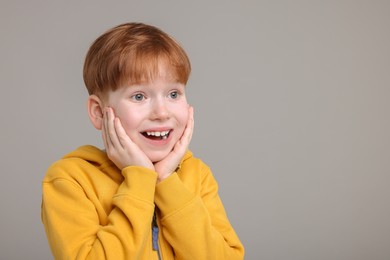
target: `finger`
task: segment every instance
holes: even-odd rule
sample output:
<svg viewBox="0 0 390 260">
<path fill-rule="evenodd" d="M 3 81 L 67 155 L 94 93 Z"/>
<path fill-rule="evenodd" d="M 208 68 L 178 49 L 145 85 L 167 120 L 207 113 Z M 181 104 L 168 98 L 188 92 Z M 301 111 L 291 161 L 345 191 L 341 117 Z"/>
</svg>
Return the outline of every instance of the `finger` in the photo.
<svg viewBox="0 0 390 260">
<path fill-rule="evenodd" d="M 193 107 L 190 106 L 189 109 L 189 116 L 185 130 L 183 134 L 182 139 L 186 144 L 188 146 L 192 137 L 194 126 L 194 111 Z"/>
<path fill-rule="evenodd" d="M 180 139 L 176 144 L 174 150 L 179 153 L 185 153 L 187 149 L 192 138 L 193 131 L 194 125 L 193 108 L 191 107 L 189 107 L 189 116 L 186 127 Z"/>
<path fill-rule="evenodd" d="M 108 108 L 107 111 L 107 126 L 108 136 L 111 144 L 114 148 L 118 149 L 122 148 L 122 146 L 119 141 L 118 138 L 114 123 L 115 116 L 112 108 Z"/>
<path fill-rule="evenodd" d="M 105 121 L 104 123 L 105 119 L 104 112 L 103 113 L 103 117 L 102 126 L 101 133 L 104 145 L 104 146 L 106 149 L 107 151 L 108 147 L 107 138 L 106 139 Z"/>
<path fill-rule="evenodd" d="M 127 134 L 121 123 L 120 119 L 117 117 L 114 121 L 115 128 L 119 142 L 120 142 L 123 148 L 122 152 L 127 156 L 131 157 L 131 162 L 135 165 L 143 166 L 148 168 L 154 170 L 154 168 L 153 164 L 150 160 L 143 152 L 138 146 L 137 144 L 133 142 L 129 136 Z M 125 163 L 125 165 L 130 165 L 129 163 Z"/>
<path fill-rule="evenodd" d="M 124 129 L 119 118 L 115 118 L 114 120 L 114 124 L 117 138 L 118 138 L 118 141 L 122 147 L 131 146 L 134 144 L 131 139 L 127 134 Z"/>
<path fill-rule="evenodd" d="M 111 146 L 111 141 L 108 135 L 107 124 L 107 110 L 105 107 L 103 110 L 103 116 L 102 131 L 102 135 L 104 143 L 106 150 L 108 150 L 112 145 Z"/>
</svg>

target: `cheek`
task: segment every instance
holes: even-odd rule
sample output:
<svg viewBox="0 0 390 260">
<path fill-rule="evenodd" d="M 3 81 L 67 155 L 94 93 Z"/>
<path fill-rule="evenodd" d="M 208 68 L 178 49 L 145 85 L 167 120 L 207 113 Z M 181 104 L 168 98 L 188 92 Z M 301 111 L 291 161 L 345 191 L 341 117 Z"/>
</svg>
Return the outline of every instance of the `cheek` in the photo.
<svg viewBox="0 0 390 260">
<path fill-rule="evenodd" d="M 188 119 L 189 115 L 188 106 L 186 106 L 179 109 L 178 108 L 177 119 L 178 120 L 180 127 L 182 127 L 184 131 L 184 129 L 187 124 Z"/>
<path fill-rule="evenodd" d="M 116 111 L 116 115 L 120 120 L 122 125 L 126 133 L 130 136 L 134 130 L 136 130 L 139 125 L 140 120 L 141 122 L 140 115 L 140 114 L 135 113 L 131 110 L 125 109 L 127 110 L 123 110 L 119 109 Z"/>
<path fill-rule="evenodd" d="M 124 129 L 127 134 L 127 135 L 131 136 L 133 132 L 136 128 L 135 121 L 132 120 L 126 117 L 119 117 L 121 121 L 122 125 Z"/>
</svg>

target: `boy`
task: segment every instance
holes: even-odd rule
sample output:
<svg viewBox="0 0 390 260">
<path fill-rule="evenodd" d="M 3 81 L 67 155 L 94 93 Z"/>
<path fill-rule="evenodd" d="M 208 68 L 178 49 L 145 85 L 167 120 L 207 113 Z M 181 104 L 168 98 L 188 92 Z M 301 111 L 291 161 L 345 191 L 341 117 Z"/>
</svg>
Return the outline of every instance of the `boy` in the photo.
<svg viewBox="0 0 390 260">
<path fill-rule="evenodd" d="M 138 23 L 128 23 L 116 27 L 103 34 L 92 44 L 87 54 L 84 66 L 84 80 L 89 93 L 88 104 L 88 113 L 93 126 L 102 132 L 105 150 L 90 146 L 83 146 L 67 155 L 50 167 L 43 181 L 42 219 L 53 255 L 57 259 L 196 259 L 202 260 L 243 259 L 244 249 L 228 220 L 217 192 L 217 184 L 210 170 L 201 160 L 194 158 L 188 148 L 193 130 L 193 110 L 186 101 L 185 88 L 191 69 L 187 55 L 176 41 L 156 27 Z"/>
</svg>

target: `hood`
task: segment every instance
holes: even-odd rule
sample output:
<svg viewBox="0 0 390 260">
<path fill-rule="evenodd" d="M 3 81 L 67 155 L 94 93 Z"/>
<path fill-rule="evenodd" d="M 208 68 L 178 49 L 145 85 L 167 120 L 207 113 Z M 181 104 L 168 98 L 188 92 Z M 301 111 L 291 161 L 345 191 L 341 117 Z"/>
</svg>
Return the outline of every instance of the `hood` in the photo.
<svg viewBox="0 0 390 260">
<path fill-rule="evenodd" d="M 79 158 L 89 162 L 96 165 L 100 165 L 108 163 L 112 163 L 107 156 L 107 154 L 103 151 L 96 147 L 91 145 L 86 145 L 80 147 L 73 151 L 63 157 L 64 159 L 71 158 Z"/>
</svg>

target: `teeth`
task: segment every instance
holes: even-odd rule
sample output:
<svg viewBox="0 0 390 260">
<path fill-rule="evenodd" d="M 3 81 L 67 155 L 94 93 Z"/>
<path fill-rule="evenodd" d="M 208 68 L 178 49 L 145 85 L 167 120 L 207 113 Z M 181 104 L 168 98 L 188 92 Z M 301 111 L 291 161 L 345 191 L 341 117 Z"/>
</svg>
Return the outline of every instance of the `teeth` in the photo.
<svg viewBox="0 0 390 260">
<path fill-rule="evenodd" d="M 147 132 L 148 137 L 149 136 L 164 137 L 166 138 L 170 131 L 163 131 L 161 132 Z"/>
</svg>

